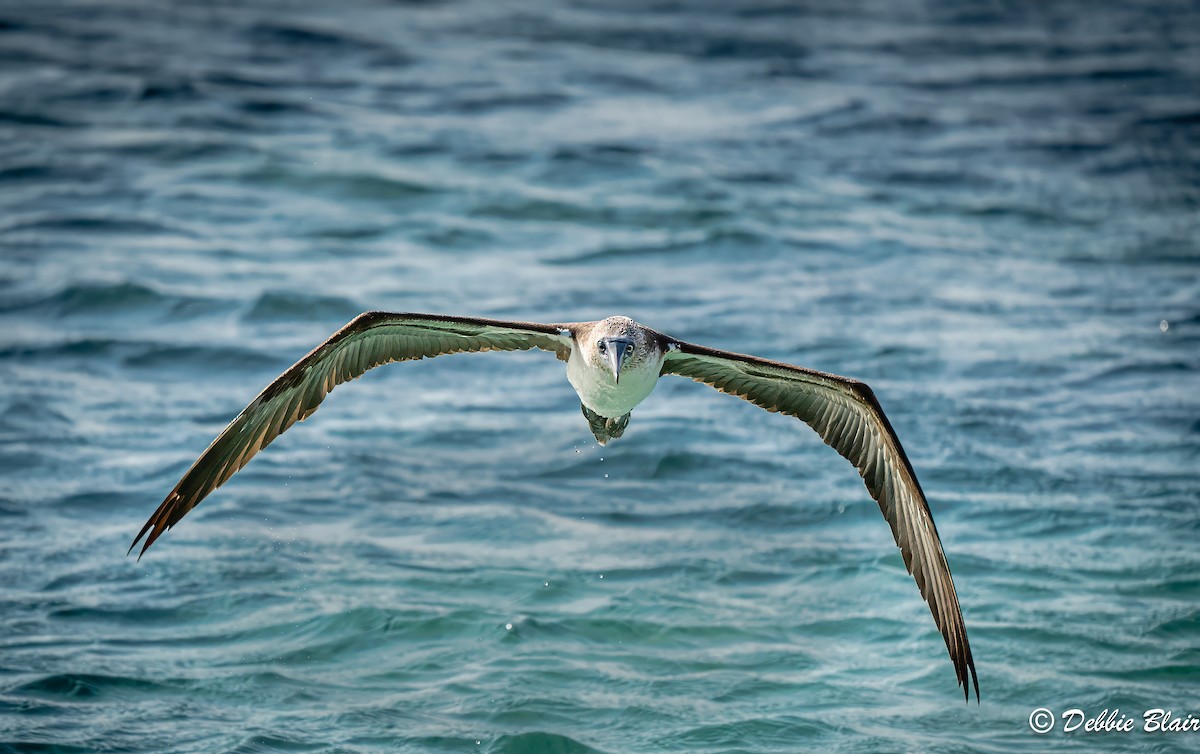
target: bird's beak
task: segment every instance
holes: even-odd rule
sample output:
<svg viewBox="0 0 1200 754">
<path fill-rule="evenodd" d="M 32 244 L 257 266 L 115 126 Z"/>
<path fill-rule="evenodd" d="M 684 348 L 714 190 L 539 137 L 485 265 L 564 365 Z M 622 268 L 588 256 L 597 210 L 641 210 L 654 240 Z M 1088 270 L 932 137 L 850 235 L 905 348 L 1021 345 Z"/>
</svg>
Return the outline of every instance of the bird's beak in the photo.
<svg viewBox="0 0 1200 754">
<path fill-rule="evenodd" d="M 626 353 L 626 348 L 629 342 L 621 339 L 604 339 L 605 348 L 605 356 L 613 372 L 615 383 L 619 384 L 620 372 Z"/>
</svg>

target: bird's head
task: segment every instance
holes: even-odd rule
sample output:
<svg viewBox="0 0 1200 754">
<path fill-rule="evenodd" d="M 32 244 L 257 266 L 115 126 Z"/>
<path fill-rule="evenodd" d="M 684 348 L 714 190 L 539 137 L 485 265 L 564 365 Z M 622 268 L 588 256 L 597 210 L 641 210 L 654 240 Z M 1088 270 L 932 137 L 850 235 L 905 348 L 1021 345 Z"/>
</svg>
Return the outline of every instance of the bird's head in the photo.
<svg viewBox="0 0 1200 754">
<path fill-rule="evenodd" d="M 647 358 L 651 347 L 649 331 L 629 318 L 618 316 L 599 321 L 593 326 L 582 345 L 588 353 L 588 361 L 594 366 L 611 372 L 615 383 L 619 385 L 621 374 L 625 371 L 638 368 Z"/>
</svg>

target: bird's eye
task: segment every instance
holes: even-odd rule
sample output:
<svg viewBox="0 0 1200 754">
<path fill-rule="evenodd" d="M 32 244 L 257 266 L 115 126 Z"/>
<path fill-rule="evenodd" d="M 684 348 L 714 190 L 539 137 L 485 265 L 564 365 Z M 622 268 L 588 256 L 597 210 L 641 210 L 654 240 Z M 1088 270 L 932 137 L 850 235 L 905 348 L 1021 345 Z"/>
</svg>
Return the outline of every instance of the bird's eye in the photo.
<svg viewBox="0 0 1200 754">
<path fill-rule="evenodd" d="M 634 351 L 634 346 L 633 344 L 630 344 L 626 345 L 625 350 L 626 355 L 632 355 Z"/>
<path fill-rule="evenodd" d="M 598 344 L 598 350 L 603 354 L 606 350 L 606 345 L 604 341 L 599 341 Z"/>
</svg>

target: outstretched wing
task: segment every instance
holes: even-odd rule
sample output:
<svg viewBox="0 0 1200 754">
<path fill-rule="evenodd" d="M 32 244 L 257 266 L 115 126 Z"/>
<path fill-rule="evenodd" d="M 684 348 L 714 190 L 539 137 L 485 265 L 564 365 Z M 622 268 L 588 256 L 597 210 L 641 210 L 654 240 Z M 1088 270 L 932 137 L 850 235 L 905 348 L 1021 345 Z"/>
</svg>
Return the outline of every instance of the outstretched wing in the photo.
<svg viewBox="0 0 1200 754">
<path fill-rule="evenodd" d="M 396 361 L 410 360 L 461 352 L 540 349 L 556 353 L 564 361 L 570 354 L 571 343 L 569 332 L 575 325 L 554 325 L 408 313 L 369 312 L 361 314 L 273 381 L 231 422 L 194 463 L 140 531 L 129 551 L 149 532 L 138 558 L 167 530 L 176 524 L 183 516 L 248 463 L 250 459 L 293 424 L 310 416 L 334 387 L 359 376 L 373 367 Z"/>
<path fill-rule="evenodd" d="M 685 376 L 747 400 L 767 410 L 793 416 L 807 423 L 832 447 L 856 467 L 889 524 L 904 561 L 929 606 L 938 629 L 943 636 L 959 682 L 969 700 L 968 670 L 978 699 L 977 676 L 954 584 L 928 504 L 905 452 L 869 386 L 855 380 L 772 361 L 676 341 L 671 343 L 661 373 Z"/>
</svg>

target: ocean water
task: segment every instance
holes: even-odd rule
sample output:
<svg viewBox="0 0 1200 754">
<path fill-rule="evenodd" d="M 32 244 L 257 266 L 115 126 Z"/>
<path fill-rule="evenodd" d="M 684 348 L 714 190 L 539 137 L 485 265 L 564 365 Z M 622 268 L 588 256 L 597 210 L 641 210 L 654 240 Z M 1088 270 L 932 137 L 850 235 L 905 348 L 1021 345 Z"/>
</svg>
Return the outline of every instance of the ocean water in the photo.
<svg viewBox="0 0 1200 754">
<path fill-rule="evenodd" d="M 462 752 L 466 753 L 1198 751 L 1200 732 L 1145 733 L 1139 723 L 1148 708 L 1200 716 L 1200 14 L 1197 3 L 809 2 L 495 1 L 0 2 L 0 752 Z M 802 425 L 681 379 L 664 379 L 617 443 L 596 447 L 558 360 L 540 353 L 457 356 L 378 369 L 339 390 L 137 560 L 124 552 L 143 522 L 222 426 L 283 369 L 359 312 L 372 308 L 568 322 L 623 313 L 677 337 L 861 378 L 877 392 L 927 492 L 956 581 L 978 669 L 981 701 L 964 704 L 942 642 L 881 516 L 852 468 Z M 1062 732 L 1069 708 L 1137 718 L 1134 732 Z M 1055 714 L 1055 730 L 1036 736 L 1027 721 L 1039 706 Z"/>
</svg>

